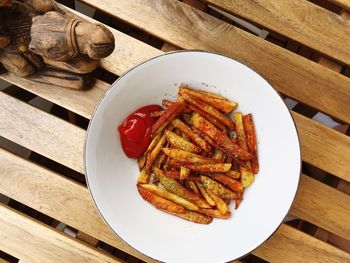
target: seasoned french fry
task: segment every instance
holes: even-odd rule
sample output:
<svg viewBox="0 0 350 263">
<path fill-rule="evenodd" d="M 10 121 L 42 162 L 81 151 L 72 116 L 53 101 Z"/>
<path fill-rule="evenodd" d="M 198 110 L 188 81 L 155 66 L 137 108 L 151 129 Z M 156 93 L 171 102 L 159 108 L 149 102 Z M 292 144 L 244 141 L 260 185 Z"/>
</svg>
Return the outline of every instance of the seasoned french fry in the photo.
<svg viewBox="0 0 350 263">
<path fill-rule="evenodd" d="M 204 187 L 203 186 L 200 182 L 195 182 L 197 187 L 198 187 L 198 188 L 202 195 L 205 199 L 211 206 L 215 206 L 215 203 L 208 194 Z"/>
<path fill-rule="evenodd" d="M 160 175 L 175 179 L 180 179 L 180 172 L 178 171 L 162 170 L 157 167 L 153 167 L 153 171 L 156 176 L 160 176 Z"/>
<path fill-rule="evenodd" d="M 213 172 L 227 172 L 230 170 L 231 166 L 231 164 L 229 163 L 223 163 L 203 164 L 193 164 L 180 162 L 172 159 L 169 160 L 169 165 L 174 167 L 179 168 L 182 166 L 186 167 L 193 171 L 198 172 L 208 173 Z"/>
<path fill-rule="evenodd" d="M 146 155 L 143 155 L 137 159 L 138 167 L 139 167 L 139 171 L 141 171 L 145 165 L 146 161 Z"/>
<path fill-rule="evenodd" d="M 194 163 L 208 164 L 209 163 L 215 163 L 216 161 L 212 159 L 199 155 L 193 153 L 178 149 L 166 148 L 162 148 L 162 151 L 167 155 L 176 160 L 181 162 Z"/>
<path fill-rule="evenodd" d="M 198 194 L 200 193 L 195 183 L 196 182 L 191 180 L 187 180 L 184 182 L 187 189 L 190 190 L 195 193 Z"/>
<path fill-rule="evenodd" d="M 188 190 L 175 180 L 159 174 L 159 178 L 161 183 L 164 187 L 164 188 L 170 192 L 179 196 L 193 203 L 202 208 L 210 208 L 210 206 L 207 202 L 207 201 L 203 199 L 198 195 Z"/>
<path fill-rule="evenodd" d="M 157 157 L 155 161 L 154 162 L 154 166 L 159 167 L 157 168 L 161 168 L 162 165 L 165 161 L 167 157 L 163 152 L 160 152 Z"/>
<path fill-rule="evenodd" d="M 162 104 L 163 106 L 168 108 L 172 105 L 176 103 L 168 100 L 162 100 Z"/>
<path fill-rule="evenodd" d="M 255 128 L 254 123 L 252 118 L 252 114 L 248 114 L 243 117 L 244 130 L 245 130 L 246 135 L 246 139 L 248 150 L 252 155 L 253 153 L 253 158 L 251 161 L 252 170 L 254 174 L 258 173 L 259 171 L 259 166 L 257 148 L 257 144 Z"/>
<path fill-rule="evenodd" d="M 184 207 L 156 195 L 151 192 L 150 191 L 143 188 L 138 185 L 138 190 L 143 199 L 147 201 L 159 209 L 164 210 L 171 213 L 178 213 L 176 214 L 185 213 L 185 211 L 186 211 Z"/>
<path fill-rule="evenodd" d="M 150 171 L 153 163 L 161 150 L 164 143 L 165 143 L 166 139 L 165 135 L 162 135 L 161 137 L 154 148 L 149 152 L 147 154 L 145 169 L 148 171 Z"/>
<path fill-rule="evenodd" d="M 185 208 L 189 210 L 198 211 L 199 209 L 199 207 L 198 206 L 183 198 L 167 191 L 155 185 L 151 184 L 142 184 L 138 186 L 141 187 L 155 194 L 156 195 L 166 199 L 184 207 Z"/>
<path fill-rule="evenodd" d="M 230 213 L 228 205 L 222 198 L 211 191 L 207 189 L 207 191 L 208 195 L 212 198 L 216 205 L 216 206 L 222 215 L 227 215 L 225 214 Z"/>
<path fill-rule="evenodd" d="M 233 192 L 214 180 L 206 176 L 200 176 L 201 182 L 205 188 L 205 189 L 209 190 L 215 194 L 221 197 L 221 198 L 230 200 L 235 199 L 240 197 L 240 194 L 235 192 Z"/>
<path fill-rule="evenodd" d="M 197 213 L 198 212 L 190 211 L 187 210 L 183 213 L 170 213 L 172 214 L 179 217 L 196 223 L 203 224 L 209 224 L 211 223 L 213 219 L 212 217 Z"/>
<path fill-rule="evenodd" d="M 225 115 L 219 111 L 215 108 L 209 105 L 186 93 L 185 93 L 180 96 L 184 99 L 190 104 L 198 108 L 212 116 L 212 117 L 216 119 L 229 128 L 234 129 L 234 125 L 232 121 Z"/>
<path fill-rule="evenodd" d="M 254 176 L 252 172 L 241 166 L 240 169 L 241 175 L 241 179 L 242 185 L 245 189 L 246 188 L 251 185 L 251 184 L 254 180 Z"/>
<path fill-rule="evenodd" d="M 176 148 L 189 152 L 197 153 L 201 152 L 201 148 L 186 140 L 180 136 L 168 130 L 166 130 L 165 133 L 166 138 L 173 147 Z"/>
<path fill-rule="evenodd" d="M 235 202 L 235 209 L 239 209 L 238 208 L 240 205 L 242 201 L 242 199 L 236 199 Z"/>
<path fill-rule="evenodd" d="M 221 145 L 220 147 L 217 142 L 216 142 L 211 138 L 203 132 L 195 127 L 192 127 L 193 131 L 194 131 L 199 134 L 202 138 L 204 138 L 206 142 L 207 142 L 215 149 L 221 149 Z M 226 162 L 230 162 L 232 161 L 228 161 Z"/>
<path fill-rule="evenodd" d="M 222 219 L 228 219 L 231 215 L 230 211 L 229 211 L 225 214 L 221 214 L 221 212 L 219 210 L 215 209 L 206 209 L 200 208 L 198 212 L 199 213 L 212 217 Z"/>
<path fill-rule="evenodd" d="M 143 168 L 140 173 L 138 177 L 137 183 L 147 183 L 148 181 L 149 176 L 149 172 L 145 170 L 147 169 Z"/>
<path fill-rule="evenodd" d="M 232 170 L 231 170 L 226 173 L 224 174 L 227 176 L 234 179 L 240 179 L 241 177 L 241 176 L 240 172 Z"/>
<path fill-rule="evenodd" d="M 155 111 L 150 113 L 150 117 L 160 117 L 165 111 L 166 110 L 161 110 L 159 111 Z"/>
<path fill-rule="evenodd" d="M 241 181 L 235 180 L 223 174 L 217 173 L 208 173 L 207 175 L 211 178 L 217 181 L 225 186 L 231 190 L 237 192 L 243 192 L 243 187 Z"/>
<path fill-rule="evenodd" d="M 224 162 L 225 158 L 225 156 L 224 152 L 216 148 L 215 151 L 214 155 L 213 155 L 212 159 L 222 162 Z"/>
<path fill-rule="evenodd" d="M 151 141 L 148 147 L 145 152 L 146 153 L 152 150 L 153 150 L 153 148 L 157 145 L 158 141 L 162 138 L 163 134 L 162 133 L 158 133 Z"/>
<path fill-rule="evenodd" d="M 189 169 L 185 167 L 181 167 L 180 170 L 180 178 L 178 179 L 183 180 L 189 177 L 190 175 L 190 169 Z"/>
<path fill-rule="evenodd" d="M 182 133 L 186 135 L 196 144 L 202 149 L 206 152 L 210 152 L 211 150 L 211 149 L 210 145 L 197 134 L 189 127 L 184 123 L 178 119 L 175 119 L 170 122 L 174 125 L 174 126 L 180 129 Z"/>
<path fill-rule="evenodd" d="M 163 113 L 152 127 L 152 135 L 154 136 L 159 133 L 163 131 L 163 130 L 175 116 L 182 112 L 186 105 L 184 101 L 179 101 L 172 105 Z"/>
<path fill-rule="evenodd" d="M 249 153 L 241 148 L 236 144 L 225 134 L 219 130 L 212 124 L 197 113 L 194 113 L 192 117 L 193 125 L 204 133 L 206 134 L 213 139 L 231 155 L 237 157 L 242 160 L 248 160 L 252 158 L 253 156 Z"/>
<path fill-rule="evenodd" d="M 215 126 L 221 130 L 225 130 L 226 129 L 224 125 L 218 120 L 214 118 L 209 114 L 201 109 L 190 104 L 188 107 L 189 108 L 193 111 L 198 113 L 206 119 L 212 122 Z M 188 122 L 191 123 L 191 122 L 192 121 Z"/>
<path fill-rule="evenodd" d="M 217 96 L 213 96 L 212 94 L 205 93 L 198 91 L 193 90 L 187 87 L 181 86 L 179 88 L 179 95 L 181 95 L 185 93 L 187 93 L 197 98 L 202 101 L 203 101 L 212 106 L 225 113 L 229 113 L 237 108 L 237 103 L 228 101 L 226 98 Z"/>
</svg>

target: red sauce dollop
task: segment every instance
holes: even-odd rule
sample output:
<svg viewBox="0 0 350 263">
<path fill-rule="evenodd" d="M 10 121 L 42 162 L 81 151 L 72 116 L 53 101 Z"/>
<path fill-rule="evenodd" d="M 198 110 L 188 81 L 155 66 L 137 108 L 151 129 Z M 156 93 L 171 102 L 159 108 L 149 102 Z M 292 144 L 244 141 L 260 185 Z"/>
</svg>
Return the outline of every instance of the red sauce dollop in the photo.
<svg viewBox="0 0 350 263">
<path fill-rule="evenodd" d="M 151 135 L 152 125 L 156 122 L 157 118 L 150 117 L 150 113 L 156 111 L 162 110 L 162 107 L 158 105 L 149 105 L 140 108 L 128 116 L 118 128 L 120 134 L 121 142 L 122 147 L 126 155 L 131 158 L 136 158 L 140 156 L 144 153 L 147 148 L 149 144 L 151 139 Z"/>
</svg>

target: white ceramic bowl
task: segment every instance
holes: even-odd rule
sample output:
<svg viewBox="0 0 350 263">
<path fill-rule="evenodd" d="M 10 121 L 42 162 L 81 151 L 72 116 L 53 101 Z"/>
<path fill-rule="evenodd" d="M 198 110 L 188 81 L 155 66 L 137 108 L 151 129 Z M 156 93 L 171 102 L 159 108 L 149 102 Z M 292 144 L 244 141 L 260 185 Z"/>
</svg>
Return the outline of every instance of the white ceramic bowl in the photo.
<svg viewBox="0 0 350 263">
<path fill-rule="evenodd" d="M 89 125 L 85 148 L 85 166 L 88 185 L 96 205 L 101 215 L 114 232 L 128 244 L 145 255 L 164 262 L 202 262 L 226 262 L 239 258 L 252 251 L 272 235 L 287 214 L 295 196 L 299 180 L 301 160 L 299 142 L 295 125 L 289 111 L 278 94 L 265 79 L 246 66 L 230 58 L 216 54 L 198 51 L 181 51 L 161 55 L 140 64 L 127 72 L 117 80 L 105 94 L 97 106 Z M 121 147 L 119 135 L 116 131 L 116 127 L 127 116 L 139 107 L 150 104 L 160 104 L 162 99 L 175 99 L 179 83 L 186 83 L 198 88 L 219 93 L 239 103 L 238 110 L 245 114 L 252 113 L 256 125 L 260 170 L 253 183 L 245 192 L 243 202 L 237 211 L 231 206 L 232 216 L 229 220 L 214 219 L 210 225 L 199 225 L 162 212 L 143 200 L 137 191 L 136 182 L 139 173 L 136 161 L 126 157 Z"/>
</svg>

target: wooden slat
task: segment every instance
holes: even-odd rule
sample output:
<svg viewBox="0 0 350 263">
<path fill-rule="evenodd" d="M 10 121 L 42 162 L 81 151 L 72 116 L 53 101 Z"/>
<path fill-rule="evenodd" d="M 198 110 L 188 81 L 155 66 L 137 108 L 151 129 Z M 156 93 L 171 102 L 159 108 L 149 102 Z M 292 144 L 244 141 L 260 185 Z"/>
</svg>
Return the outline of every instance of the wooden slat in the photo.
<svg viewBox="0 0 350 263">
<path fill-rule="evenodd" d="M 253 253 L 255 255 L 271 262 L 295 263 L 296 262 L 326 262 L 333 263 L 340 262 L 338 263 L 350 262 L 350 254 L 345 252 L 326 243 L 316 239 L 313 237 L 286 225 L 281 225 L 271 238 L 255 251 Z"/>
<path fill-rule="evenodd" d="M 136 0 L 132 1 L 120 0 L 111 2 L 107 0 L 84 0 L 83 2 L 102 10 L 162 39 L 181 48 L 188 49 L 199 49 L 220 52 L 245 63 L 255 69 L 271 81 L 277 89 L 286 95 L 318 109 L 347 122 L 350 122 L 350 106 L 348 102 L 350 98 L 350 79 L 302 57 L 257 37 L 176 0 Z"/>
<path fill-rule="evenodd" d="M 120 249 L 144 259 L 139 253 L 131 249 L 115 236 L 101 220 L 94 206 L 87 189 L 83 186 L 48 170 L 12 154 L 0 149 L 0 192 L 7 196 L 16 200 L 54 218 L 80 230 L 94 237 L 119 248 Z M 318 182 L 303 175 L 299 188 L 295 204 L 292 209 L 293 215 L 309 221 L 317 225 L 322 225 L 325 229 L 338 234 L 342 229 L 344 232 L 340 235 L 346 237 L 349 232 L 349 223 L 344 223 L 344 219 L 349 218 L 349 209 L 343 206 L 349 203 L 350 197 L 332 188 L 327 187 Z M 340 199 L 334 201 L 330 196 Z M 318 204 L 319 199 L 322 203 Z M 323 212 L 328 209 L 326 213 Z"/>
<path fill-rule="evenodd" d="M 137 257 L 149 262 L 150 260 L 127 245 L 112 232 L 102 220 L 97 211 L 86 187 L 49 170 L 21 158 L 0 148 L 0 193 L 26 205 L 94 237 Z"/>
<path fill-rule="evenodd" d="M 241 0 L 229 1 L 231 0 L 206 0 L 206 2 L 227 12 L 241 17 L 247 20 L 252 21 L 264 27 L 279 33 L 287 37 L 304 44 L 320 52 L 346 64 L 350 64 L 350 49 L 344 47 L 350 46 L 350 26 L 338 16 L 331 12 L 312 3 L 305 0 L 282 1 L 268 0 L 251 1 Z"/>
<path fill-rule="evenodd" d="M 315 180 L 307 176 L 301 176 L 300 186 L 292 207 L 290 213 L 295 216 L 314 223 L 323 228 L 346 239 L 350 240 L 350 220 L 346 220 L 350 217 L 350 197 L 347 195 Z"/>
<path fill-rule="evenodd" d="M 333 3 L 338 6 L 348 10 L 350 11 L 350 1 L 348 0 L 328 0 L 328 1 Z"/>
<path fill-rule="evenodd" d="M 103 263 L 108 262 L 123 262 L 76 240 L 63 234 L 40 222 L 30 218 L 0 203 L 0 249 L 26 262 L 99 262 Z"/>
<path fill-rule="evenodd" d="M 49 158 L 79 172 L 84 173 L 83 162 L 83 151 L 85 131 L 67 122 L 31 106 L 7 95 L 0 91 L 0 136 L 12 141 Z"/>
</svg>

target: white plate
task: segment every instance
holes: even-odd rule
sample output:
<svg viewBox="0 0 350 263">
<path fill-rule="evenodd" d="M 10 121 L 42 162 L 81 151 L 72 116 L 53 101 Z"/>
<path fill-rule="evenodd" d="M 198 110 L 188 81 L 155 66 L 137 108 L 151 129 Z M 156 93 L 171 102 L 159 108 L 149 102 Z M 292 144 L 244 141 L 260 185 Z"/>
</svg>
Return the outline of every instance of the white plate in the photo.
<svg viewBox="0 0 350 263">
<path fill-rule="evenodd" d="M 148 256 L 164 262 L 227 262 L 238 258 L 250 252 L 272 235 L 288 212 L 295 196 L 299 180 L 301 159 L 298 135 L 292 118 L 282 99 L 266 80 L 246 66 L 225 56 L 201 51 L 183 51 L 165 54 L 142 63 L 129 71 L 117 80 L 105 94 L 96 108 L 88 129 L 85 150 L 85 160 L 86 176 L 89 188 L 100 214 L 117 235 L 135 249 Z M 214 219 L 210 225 L 199 225 L 159 211 L 141 198 L 136 187 L 136 181 L 139 173 L 136 161 L 125 156 L 122 149 L 116 127 L 127 116 L 139 107 L 150 104 L 160 104 L 162 99 L 175 99 L 179 83 L 188 83 L 205 90 L 217 92 L 239 103 L 238 110 L 246 114 L 252 112 L 256 127 L 260 166 L 260 171 L 254 182 L 245 192 L 243 202 L 237 211 L 231 206 L 232 216 L 229 220 Z"/>
</svg>

